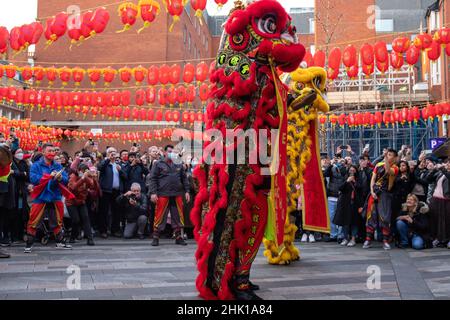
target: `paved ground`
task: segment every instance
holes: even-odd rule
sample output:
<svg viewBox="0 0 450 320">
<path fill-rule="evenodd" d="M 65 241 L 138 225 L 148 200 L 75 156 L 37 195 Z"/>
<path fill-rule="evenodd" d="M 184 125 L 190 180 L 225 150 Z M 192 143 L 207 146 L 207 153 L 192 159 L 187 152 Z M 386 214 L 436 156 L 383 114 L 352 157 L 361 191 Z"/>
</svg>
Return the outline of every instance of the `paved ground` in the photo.
<svg viewBox="0 0 450 320">
<path fill-rule="evenodd" d="M 0 259 L 0 299 L 198 299 L 194 284 L 196 272 L 193 256 L 196 244 L 191 240 L 187 247 L 175 246 L 171 240 L 161 240 L 161 247 L 150 247 L 150 240 L 109 240 L 98 240 L 95 247 L 76 244 L 74 250 L 57 250 L 50 244 L 46 247 L 36 245 L 32 254 L 23 254 L 23 246 L 14 246 L 7 249 L 12 255 L 12 259 Z M 271 266 L 267 264 L 261 249 L 255 262 L 251 280 L 261 286 L 260 297 L 267 299 L 450 299 L 450 249 L 433 249 L 421 251 L 394 249 L 386 253 L 380 247 L 362 251 L 361 245 L 355 248 L 340 247 L 335 243 L 315 243 L 313 244 L 299 244 L 302 260 L 288 266 Z M 66 273 L 67 267 L 74 264 L 81 268 L 81 290 L 68 290 L 66 283 L 69 274 Z M 366 269 L 370 266 L 378 266 L 381 273 L 381 288 L 369 290 L 367 286 L 368 273 Z"/>
</svg>

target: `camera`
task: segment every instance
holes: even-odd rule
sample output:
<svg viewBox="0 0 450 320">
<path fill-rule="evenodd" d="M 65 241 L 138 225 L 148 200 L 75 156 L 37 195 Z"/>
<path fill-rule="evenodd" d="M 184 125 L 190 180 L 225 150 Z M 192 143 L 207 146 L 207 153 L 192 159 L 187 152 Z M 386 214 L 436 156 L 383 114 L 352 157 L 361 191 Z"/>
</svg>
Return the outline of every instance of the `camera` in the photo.
<svg viewBox="0 0 450 320">
<path fill-rule="evenodd" d="M 129 200 L 132 200 L 136 201 L 137 200 L 137 196 L 133 193 L 131 194 L 127 197 Z"/>
<path fill-rule="evenodd" d="M 343 150 L 347 150 L 348 149 L 348 145 L 343 145 L 339 147 L 341 148 L 339 149 Z"/>
</svg>

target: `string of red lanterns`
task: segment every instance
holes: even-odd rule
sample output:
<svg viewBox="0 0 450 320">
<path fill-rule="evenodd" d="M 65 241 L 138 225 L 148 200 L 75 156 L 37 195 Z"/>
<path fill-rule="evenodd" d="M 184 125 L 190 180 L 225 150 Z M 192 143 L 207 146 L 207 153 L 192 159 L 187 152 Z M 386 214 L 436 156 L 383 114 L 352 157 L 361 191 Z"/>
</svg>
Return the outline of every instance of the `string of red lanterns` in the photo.
<svg viewBox="0 0 450 320">
<path fill-rule="evenodd" d="M 372 75 L 377 69 L 382 73 L 386 72 L 390 66 L 396 70 L 400 69 L 405 63 L 411 66 L 415 65 L 419 60 L 422 53 L 430 60 L 435 61 L 439 59 L 443 51 L 450 57 L 450 28 L 444 27 L 436 31 L 433 36 L 427 33 L 422 33 L 416 36 L 413 41 L 406 37 L 397 37 L 392 42 L 392 51 L 389 53 L 387 49 L 387 44 L 383 41 L 378 41 L 374 45 L 367 43 L 363 44 L 358 51 L 354 45 L 350 44 L 343 50 L 337 47 L 334 48 L 329 52 L 327 69 L 329 80 L 335 80 L 339 75 L 339 69 L 342 63 L 346 70 L 347 76 L 352 79 L 358 76 L 360 62 L 362 71 L 367 76 Z M 317 50 L 313 56 L 310 52 L 306 53 L 304 60 L 308 66 L 326 67 L 326 56 L 323 50 Z"/>
<path fill-rule="evenodd" d="M 450 103 L 446 102 L 428 105 L 422 108 L 417 107 L 405 108 L 390 110 L 371 112 L 367 111 L 363 112 L 347 113 L 324 115 L 319 116 L 319 121 L 321 125 L 325 125 L 328 121 L 333 127 L 337 125 L 341 127 L 348 126 L 351 128 L 364 127 L 379 127 L 383 124 L 387 127 L 396 125 L 397 124 L 406 125 L 407 122 L 410 127 L 414 121 L 415 125 L 421 119 L 425 121 L 429 120 L 433 122 L 436 117 L 440 118 L 445 115 L 450 116 Z"/>
<path fill-rule="evenodd" d="M 35 66 L 26 66 L 20 67 L 11 63 L 7 65 L 0 65 L 0 79 L 4 76 L 12 80 L 19 71 L 24 81 L 29 81 L 34 78 L 34 80 L 38 85 L 46 78 L 50 87 L 59 79 L 63 87 L 67 86 L 70 81 L 74 82 L 75 86 L 80 86 L 86 75 L 94 88 L 100 80 L 103 80 L 104 86 L 108 88 L 115 79 L 117 74 L 124 86 L 129 84 L 133 78 L 138 86 L 146 81 L 148 85 L 152 86 L 161 85 L 177 85 L 182 81 L 186 84 L 191 84 L 195 80 L 200 83 L 207 80 L 210 68 L 214 67 L 213 62 L 209 66 L 205 62 L 201 62 L 195 66 L 190 63 L 185 64 L 183 68 L 177 64 L 170 66 L 163 64 L 160 67 L 153 65 L 147 68 L 140 66 L 134 68 L 124 67 L 116 69 L 109 66 L 105 68 L 91 68 L 85 69 L 78 67 L 69 68 L 65 66 L 60 68 Z"/>
</svg>

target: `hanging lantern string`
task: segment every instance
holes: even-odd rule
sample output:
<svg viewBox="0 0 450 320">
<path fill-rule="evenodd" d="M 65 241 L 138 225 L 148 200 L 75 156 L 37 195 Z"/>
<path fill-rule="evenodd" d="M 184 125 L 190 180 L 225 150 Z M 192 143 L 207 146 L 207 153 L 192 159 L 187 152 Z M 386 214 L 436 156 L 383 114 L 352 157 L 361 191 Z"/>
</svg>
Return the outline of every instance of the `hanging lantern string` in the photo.
<svg viewBox="0 0 450 320">
<path fill-rule="evenodd" d="M 165 85 L 157 84 L 159 85 L 150 85 L 146 84 L 138 85 L 129 86 L 113 87 L 106 87 L 108 86 L 103 87 L 97 86 L 99 87 L 66 87 L 60 88 L 53 86 L 37 86 L 29 85 L 29 89 L 41 90 L 52 89 L 56 91 L 81 91 L 79 90 L 88 91 L 96 91 L 101 92 L 114 90 L 133 89 L 139 89 L 151 87 L 160 88 L 177 87 L 187 85 L 193 85 L 197 88 L 200 86 L 195 85 L 194 81 L 191 83 L 186 83 L 182 82 L 175 84 L 169 83 Z M 202 83 L 210 84 L 206 81 Z"/>
<path fill-rule="evenodd" d="M 101 5 L 80 10 L 80 13 L 85 12 L 90 10 L 94 10 L 100 8 L 112 6 L 118 5 L 119 4 L 124 2 L 122 1 L 115 1 L 117 2 L 103 4 Z M 49 18 L 53 18 L 54 16 L 54 15 L 52 16 L 39 17 L 35 20 L 45 20 Z"/>
<path fill-rule="evenodd" d="M 132 62 L 58 62 L 38 61 L 39 64 L 48 65 L 91 65 L 95 66 L 100 65 L 132 65 L 155 64 L 172 64 L 177 63 L 205 61 L 210 61 L 215 60 L 215 56 L 211 58 L 187 59 L 178 60 L 156 61 Z M 7 60 L 14 63 L 19 63 L 28 64 L 28 61 L 20 60 Z"/>
</svg>

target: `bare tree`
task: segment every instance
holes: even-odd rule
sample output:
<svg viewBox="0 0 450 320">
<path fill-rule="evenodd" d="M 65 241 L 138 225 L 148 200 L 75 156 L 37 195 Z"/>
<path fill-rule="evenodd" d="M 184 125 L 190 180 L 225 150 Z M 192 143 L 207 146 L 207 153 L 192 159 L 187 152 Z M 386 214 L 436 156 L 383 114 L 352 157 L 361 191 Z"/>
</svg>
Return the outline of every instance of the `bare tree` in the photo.
<svg viewBox="0 0 450 320">
<path fill-rule="evenodd" d="M 327 58 L 330 50 L 329 46 L 333 41 L 335 37 L 338 28 L 344 15 L 342 12 L 336 17 L 331 18 L 331 14 L 342 11 L 338 6 L 337 1 L 333 0 L 316 0 L 315 16 L 315 20 L 316 26 L 320 27 L 321 31 L 323 31 L 325 36 L 325 53 Z M 316 27 L 316 35 L 318 31 Z M 342 32 L 342 25 L 340 32 Z"/>
</svg>

